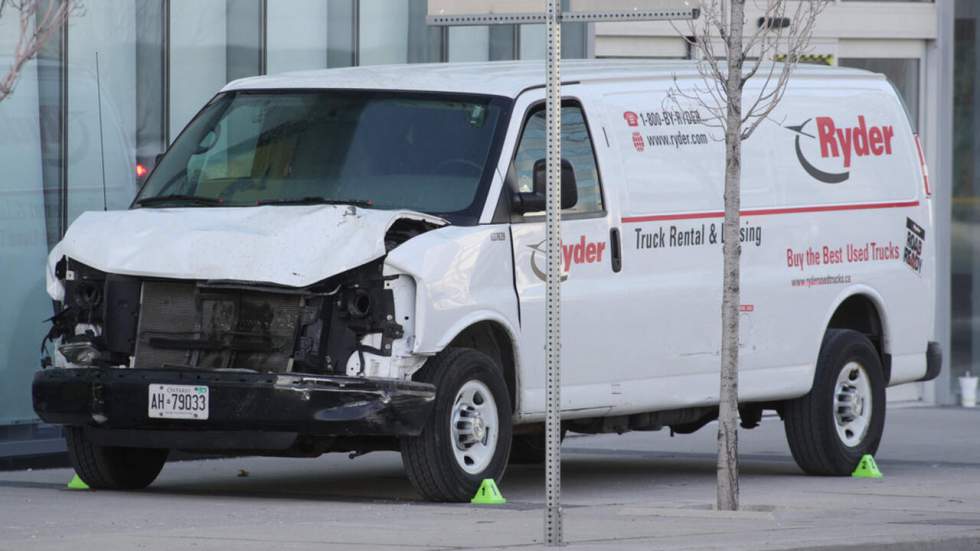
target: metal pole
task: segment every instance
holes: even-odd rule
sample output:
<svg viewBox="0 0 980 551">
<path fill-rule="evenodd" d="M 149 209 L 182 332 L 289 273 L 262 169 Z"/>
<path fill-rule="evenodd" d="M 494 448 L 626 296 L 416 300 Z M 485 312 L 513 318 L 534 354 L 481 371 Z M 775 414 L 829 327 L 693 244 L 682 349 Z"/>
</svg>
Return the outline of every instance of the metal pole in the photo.
<svg viewBox="0 0 980 551">
<path fill-rule="evenodd" d="M 561 93 L 560 72 L 561 38 L 560 34 L 561 0 L 547 0 L 546 21 L 547 34 L 546 85 L 546 151 L 547 190 L 546 195 L 546 234 L 548 262 L 546 284 L 546 379 L 546 494 L 545 539 L 548 546 L 557 546 L 562 544 L 562 524 L 560 502 L 561 477 L 560 460 L 560 438 L 561 428 L 560 405 L 560 322 L 561 230 L 560 226 L 561 206 Z"/>
<path fill-rule="evenodd" d="M 560 282 L 562 269 L 560 249 L 561 245 L 561 91 L 560 70 L 561 44 L 560 25 L 562 20 L 581 22 L 612 21 L 632 21 L 697 19 L 699 11 L 689 0 L 644 0 L 630 10 L 572 11 L 565 13 L 561 11 L 561 0 L 546 0 L 546 13 L 512 13 L 490 10 L 484 13 L 471 13 L 465 9 L 458 9 L 458 3 L 445 0 L 429 0 L 428 24 L 449 26 L 498 25 L 516 25 L 542 22 L 546 25 L 547 39 L 546 80 L 546 174 L 546 234 L 547 266 L 546 289 L 546 400 L 545 408 L 546 442 L 546 506 L 544 528 L 546 545 L 557 546 L 562 544 L 562 523 L 560 503 L 561 478 L 560 461 L 561 418 L 560 409 Z M 515 40 L 520 34 L 515 26 Z"/>
</svg>

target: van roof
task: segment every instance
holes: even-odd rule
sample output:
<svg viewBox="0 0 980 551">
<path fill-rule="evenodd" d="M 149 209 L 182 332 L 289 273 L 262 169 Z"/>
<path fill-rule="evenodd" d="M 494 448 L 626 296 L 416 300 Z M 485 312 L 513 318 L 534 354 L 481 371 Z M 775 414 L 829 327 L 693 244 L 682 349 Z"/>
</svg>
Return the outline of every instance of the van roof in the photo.
<svg viewBox="0 0 980 551">
<path fill-rule="evenodd" d="M 543 60 L 531 61 L 509 61 L 466 63 L 411 64 L 371 66 L 291 72 L 276 75 L 244 78 L 227 84 L 222 91 L 253 89 L 290 89 L 329 88 L 398 90 L 488 94 L 514 98 L 526 89 L 544 86 L 544 71 Z M 628 60 L 592 59 L 588 60 L 562 60 L 561 72 L 563 82 L 591 83 L 672 78 L 676 76 L 697 76 L 696 62 L 686 60 Z M 817 77 L 824 78 L 884 78 L 879 75 L 861 70 L 802 64 L 794 72 L 795 78 Z"/>
</svg>

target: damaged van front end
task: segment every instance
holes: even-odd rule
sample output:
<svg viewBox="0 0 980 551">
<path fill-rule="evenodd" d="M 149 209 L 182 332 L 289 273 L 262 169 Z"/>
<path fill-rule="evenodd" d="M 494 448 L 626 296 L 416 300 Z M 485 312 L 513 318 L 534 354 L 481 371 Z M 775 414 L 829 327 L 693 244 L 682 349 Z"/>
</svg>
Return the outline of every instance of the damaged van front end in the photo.
<svg viewBox="0 0 980 551">
<path fill-rule="evenodd" d="M 465 401 L 452 402 L 459 414 L 455 443 L 438 449 L 464 463 L 451 473 L 464 482 L 452 495 L 428 497 L 459 500 L 470 496 L 485 474 L 500 475 L 509 450 L 510 395 L 502 374 L 484 353 L 458 354 L 452 342 L 492 342 L 464 329 L 493 315 L 488 303 L 516 309 L 507 233 L 480 224 L 496 171 L 512 101 L 503 96 L 348 87 L 341 71 L 307 81 L 266 77 L 231 82 L 200 110 L 150 171 L 128 210 L 82 213 L 49 255 L 46 281 L 56 308 L 32 389 L 35 412 L 46 422 L 63 425 L 69 459 L 79 478 L 95 489 L 141 489 L 154 482 L 172 450 L 212 453 L 312 457 L 328 452 L 401 451 L 408 465 L 425 465 L 416 450 L 450 423 L 444 402 L 455 398 L 460 389 L 437 382 L 432 372 L 443 368 L 473 376 Z M 477 462 L 488 449 L 494 461 Z"/>
<path fill-rule="evenodd" d="M 33 384 L 34 408 L 44 421 L 75 427 L 97 445 L 310 456 L 330 451 L 362 452 L 393 447 L 391 436 L 418 435 L 430 412 L 435 394 L 434 386 L 410 380 L 427 357 L 413 353 L 416 289 L 415 279 L 385 265 L 386 253 L 408 239 L 447 224 L 440 218 L 409 211 L 379 211 L 344 204 L 237 208 L 138 209 L 82 215 L 50 255 L 47 290 L 59 306 L 48 339 L 56 344 Z"/>
</svg>

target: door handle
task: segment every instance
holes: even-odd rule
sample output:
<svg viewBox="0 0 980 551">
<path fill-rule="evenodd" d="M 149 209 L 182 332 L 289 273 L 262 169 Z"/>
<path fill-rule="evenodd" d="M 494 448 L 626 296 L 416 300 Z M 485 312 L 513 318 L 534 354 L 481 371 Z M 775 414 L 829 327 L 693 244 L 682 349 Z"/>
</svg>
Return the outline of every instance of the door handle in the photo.
<svg viewBox="0 0 980 551">
<path fill-rule="evenodd" d="M 615 273 L 621 272 L 622 266 L 622 255 L 620 234 L 618 228 L 612 228 L 610 231 L 610 238 L 611 258 L 612 268 Z"/>
</svg>

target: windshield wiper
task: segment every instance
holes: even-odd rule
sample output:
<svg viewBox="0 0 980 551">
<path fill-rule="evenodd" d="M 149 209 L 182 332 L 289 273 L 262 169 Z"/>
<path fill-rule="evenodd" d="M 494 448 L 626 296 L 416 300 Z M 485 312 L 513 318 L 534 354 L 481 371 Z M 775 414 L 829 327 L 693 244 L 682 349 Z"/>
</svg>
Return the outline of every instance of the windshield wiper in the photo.
<svg viewBox="0 0 980 551">
<path fill-rule="evenodd" d="M 165 195 L 152 197 L 148 197 L 137 200 L 135 204 L 139 206 L 148 206 L 171 202 L 182 203 L 190 203 L 200 205 L 222 205 L 223 201 L 220 199 L 193 195 L 181 194 Z"/>
<path fill-rule="evenodd" d="M 369 200 L 357 199 L 332 199 L 316 196 L 310 196 L 306 197 L 293 199 L 273 199 L 259 200 L 256 204 L 260 206 L 271 205 L 349 205 L 365 208 L 369 208 L 373 206 L 373 202 Z"/>
</svg>

